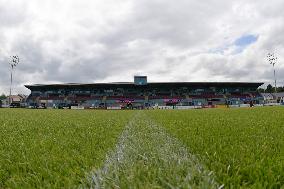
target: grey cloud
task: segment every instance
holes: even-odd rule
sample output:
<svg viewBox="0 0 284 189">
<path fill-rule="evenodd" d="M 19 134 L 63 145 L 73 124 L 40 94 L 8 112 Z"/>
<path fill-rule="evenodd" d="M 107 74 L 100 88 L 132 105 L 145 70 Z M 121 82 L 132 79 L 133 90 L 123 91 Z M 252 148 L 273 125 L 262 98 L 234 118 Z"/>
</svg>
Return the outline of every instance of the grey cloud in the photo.
<svg viewBox="0 0 284 189">
<path fill-rule="evenodd" d="M 3 28 L 4 27 L 13 27 L 23 23 L 27 18 L 26 7 L 24 3 L 16 4 L 15 4 L 12 2 L 7 1 L 1 2 L 0 0 L 0 20 L 2 30 Z"/>
<path fill-rule="evenodd" d="M 181 0 L 177 2 L 161 0 L 127 0 L 119 2 L 132 4 L 126 12 L 112 15 L 108 12 L 117 11 L 110 6 L 119 3 L 113 0 L 108 0 L 108 3 L 101 2 L 102 10 L 87 0 L 81 6 L 88 11 L 82 12 L 75 6 L 73 1 L 67 2 L 62 2 L 57 5 L 60 10 L 53 16 L 52 12 L 44 11 L 44 7 L 32 0 L 22 8 L 19 1 L 8 6 L 0 0 L 0 23 L 0 43 L 5 43 L 0 48 L 0 60 L 1 65 L 0 70 L 0 93 L 7 90 L 9 79 L 9 72 L 5 62 L 8 55 L 18 53 L 21 58 L 21 64 L 17 69 L 17 77 L 14 82 L 19 91 L 25 91 L 22 84 L 29 83 L 77 82 L 116 81 L 127 81 L 132 80 L 131 76 L 138 73 L 149 74 L 149 79 L 153 81 L 202 81 L 206 80 L 243 81 L 270 81 L 273 77 L 265 62 L 265 54 L 269 51 L 279 51 L 279 59 L 284 59 L 282 55 L 284 50 L 283 25 L 284 15 L 278 8 L 284 3 L 275 0 L 271 2 L 270 10 L 265 9 L 266 1 L 221 1 L 213 0 L 207 1 Z M 238 54 L 233 54 L 233 47 L 225 48 L 223 55 L 213 50 L 230 44 L 237 38 L 250 33 L 260 36 L 257 42 Z M 279 64 L 279 81 L 283 80 L 284 65 Z M 15 8 L 15 12 L 10 11 L 13 7 Z M 51 0 L 51 4 L 56 2 Z"/>
</svg>

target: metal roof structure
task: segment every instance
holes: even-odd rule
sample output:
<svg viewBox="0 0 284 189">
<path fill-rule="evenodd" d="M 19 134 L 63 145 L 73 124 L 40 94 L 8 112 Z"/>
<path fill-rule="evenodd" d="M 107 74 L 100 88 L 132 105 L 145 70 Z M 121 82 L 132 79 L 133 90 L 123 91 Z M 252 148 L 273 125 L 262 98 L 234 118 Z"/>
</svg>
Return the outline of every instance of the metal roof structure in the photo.
<svg viewBox="0 0 284 189">
<path fill-rule="evenodd" d="M 172 87 L 256 87 L 256 88 L 264 84 L 263 82 L 149 82 L 145 85 L 137 85 L 132 82 L 114 82 L 112 83 L 77 83 L 55 84 L 43 84 L 25 85 L 25 87 L 31 90 L 33 89 L 48 88 L 108 88 L 121 87 L 146 88 L 165 87 L 165 88 Z"/>
</svg>

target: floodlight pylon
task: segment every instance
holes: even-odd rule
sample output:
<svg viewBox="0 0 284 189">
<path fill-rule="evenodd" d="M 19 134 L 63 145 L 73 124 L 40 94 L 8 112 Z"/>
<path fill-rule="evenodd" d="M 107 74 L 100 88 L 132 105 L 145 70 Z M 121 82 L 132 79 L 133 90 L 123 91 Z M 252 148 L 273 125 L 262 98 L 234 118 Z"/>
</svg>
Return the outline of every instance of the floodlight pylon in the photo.
<svg viewBox="0 0 284 189">
<path fill-rule="evenodd" d="M 277 59 L 278 59 L 275 55 L 274 53 L 268 53 L 267 58 L 269 63 L 273 66 L 274 74 L 274 79 L 275 89 L 275 93 L 277 93 L 277 84 L 276 77 L 275 64 L 277 63 Z"/>
<path fill-rule="evenodd" d="M 9 64 L 11 69 L 10 72 L 11 70 L 10 77 L 10 83 L 9 98 L 9 106 L 11 103 L 12 87 L 13 83 L 13 71 L 19 63 L 20 61 L 19 57 L 18 55 L 14 55 L 10 57 L 10 61 Z"/>
</svg>

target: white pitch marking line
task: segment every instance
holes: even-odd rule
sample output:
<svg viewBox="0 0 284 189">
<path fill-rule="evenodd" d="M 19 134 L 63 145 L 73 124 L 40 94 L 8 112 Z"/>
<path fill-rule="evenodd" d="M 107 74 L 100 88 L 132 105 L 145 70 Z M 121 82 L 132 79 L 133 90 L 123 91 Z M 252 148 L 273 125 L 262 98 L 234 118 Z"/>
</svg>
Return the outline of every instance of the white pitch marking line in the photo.
<svg viewBox="0 0 284 189">
<path fill-rule="evenodd" d="M 180 141 L 175 138 L 170 136 L 165 130 L 159 127 L 142 112 L 140 110 L 130 121 L 119 138 L 118 142 L 114 150 L 108 154 L 105 163 L 102 168 L 92 172 L 87 187 L 94 188 L 120 188 L 123 186 L 127 186 L 127 188 L 137 188 L 137 179 L 135 180 L 136 175 L 140 179 L 139 171 L 149 171 L 150 169 L 151 179 L 156 178 L 155 181 L 151 180 L 146 181 L 147 186 L 142 185 L 145 180 L 141 181 L 139 188 L 149 187 L 153 186 L 172 188 L 217 188 L 221 186 L 215 181 L 213 173 L 205 169 L 203 165 L 199 163 L 198 159 L 193 155 L 189 153 L 186 147 Z M 151 174 L 151 170 L 156 170 Z M 143 163 L 141 167 L 141 162 Z"/>
</svg>

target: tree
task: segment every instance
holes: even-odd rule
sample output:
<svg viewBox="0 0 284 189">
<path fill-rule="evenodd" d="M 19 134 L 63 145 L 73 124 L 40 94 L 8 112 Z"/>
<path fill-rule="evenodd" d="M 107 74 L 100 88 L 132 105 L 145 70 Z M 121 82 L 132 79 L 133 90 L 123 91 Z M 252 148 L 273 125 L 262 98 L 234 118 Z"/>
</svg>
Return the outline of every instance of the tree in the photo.
<svg viewBox="0 0 284 189">
<path fill-rule="evenodd" d="M 274 92 L 273 89 L 274 89 L 270 83 L 269 86 L 268 84 L 265 92 L 269 93 L 273 93 Z"/>
<path fill-rule="evenodd" d="M 3 100 L 7 98 L 8 97 L 4 94 L 3 93 L 0 97 L 0 100 Z"/>
<path fill-rule="evenodd" d="M 266 90 L 262 88 L 258 88 L 257 91 L 257 92 L 262 93 L 266 92 L 264 91 Z"/>
<path fill-rule="evenodd" d="M 277 87 L 277 92 L 284 92 L 284 86 L 282 87 Z"/>
</svg>

